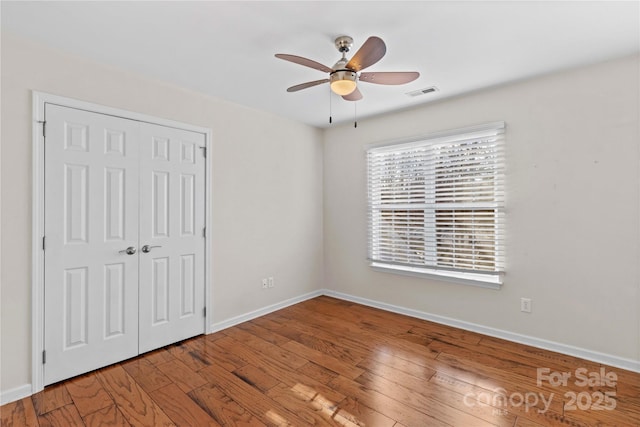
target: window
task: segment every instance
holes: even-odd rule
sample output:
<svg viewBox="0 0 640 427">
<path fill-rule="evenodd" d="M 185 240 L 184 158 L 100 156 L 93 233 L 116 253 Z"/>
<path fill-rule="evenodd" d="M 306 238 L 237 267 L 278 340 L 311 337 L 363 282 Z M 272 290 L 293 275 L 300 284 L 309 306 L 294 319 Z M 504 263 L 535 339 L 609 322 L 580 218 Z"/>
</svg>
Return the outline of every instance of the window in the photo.
<svg viewBox="0 0 640 427">
<path fill-rule="evenodd" d="M 404 274 L 435 275 L 444 278 L 497 288 L 501 283 L 504 270 L 504 174 L 503 140 L 504 123 L 500 122 L 430 136 L 417 141 L 373 147 L 367 150 L 369 230 L 369 259 L 373 267 Z"/>
</svg>

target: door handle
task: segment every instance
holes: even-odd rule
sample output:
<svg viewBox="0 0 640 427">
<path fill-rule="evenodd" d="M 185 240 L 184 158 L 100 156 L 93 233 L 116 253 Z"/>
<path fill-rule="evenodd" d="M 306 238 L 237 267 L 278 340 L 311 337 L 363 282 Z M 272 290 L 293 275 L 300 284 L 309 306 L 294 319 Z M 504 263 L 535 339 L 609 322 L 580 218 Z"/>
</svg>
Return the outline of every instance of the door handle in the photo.
<svg viewBox="0 0 640 427">
<path fill-rule="evenodd" d="M 143 253 L 148 253 L 154 248 L 159 248 L 163 246 L 159 245 L 144 245 L 141 249 Z"/>
<path fill-rule="evenodd" d="M 119 251 L 120 254 L 124 254 L 125 253 L 128 255 L 132 255 L 136 253 L 136 248 L 132 246 L 129 247 L 123 250 Z"/>
</svg>

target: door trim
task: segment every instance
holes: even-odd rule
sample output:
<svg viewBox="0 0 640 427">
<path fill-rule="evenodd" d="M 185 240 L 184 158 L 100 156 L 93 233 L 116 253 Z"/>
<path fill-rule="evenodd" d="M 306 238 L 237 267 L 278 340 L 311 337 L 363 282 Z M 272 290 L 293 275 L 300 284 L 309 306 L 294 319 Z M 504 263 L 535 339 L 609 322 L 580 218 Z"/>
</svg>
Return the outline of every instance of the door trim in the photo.
<svg viewBox="0 0 640 427">
<path fill-rule="evenodd" d="M 143 122 L 186 130 L 204 134 L 206 151 L 205 164 L 205 225 L 206 229 L 205 244 L 205 304 L 206 314 L 204 318 L 206 334 L 211 333 L 211 311 L 212 243 L 213 232 L 211 224 L 212 180 L 212 129 L 106 106 L 32 90 L 32 261 L 31 294 L 32 350 L 31 358 L 32 372 L 32 395 L 44 389 L 44 366 L 42 362 L 42 355 L 44 348 L 44 258 L 43 243 L 45 214 L 44 209 L 45 186 L 44 179 L 44 149 L 43 122 L 45 118 L 45 104 L 53 104 Z"/>
</svg>

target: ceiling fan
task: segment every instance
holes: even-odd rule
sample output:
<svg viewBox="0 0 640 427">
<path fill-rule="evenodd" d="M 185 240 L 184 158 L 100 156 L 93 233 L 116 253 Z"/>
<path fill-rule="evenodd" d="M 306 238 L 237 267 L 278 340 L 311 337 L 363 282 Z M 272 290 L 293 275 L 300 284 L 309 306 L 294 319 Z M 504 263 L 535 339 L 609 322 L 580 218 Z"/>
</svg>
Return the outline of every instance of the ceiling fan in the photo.
<svg viewBox="0 0 640 427">
<path fill-rule="evenodd" d="M 362 72 L 362 70 L 378 62 L 386 53 L 386 45 L 381 38 L 374 36 L 368 38 L 349 61 L 346 56 L 353 46 L 353 39 L 348 36 L 341 36 L 335 39 L 335 46 L 343 56 L 331 68 L 310 59 L 294 55 L 284 54 L 275 54 L 278 58 L 329 73 L 329 78 L 303 83 L 289 87 L 286 92 L 293 92 L 329 82 L 332 91 L 347 101 L 356 101 L 364 98 L 357 86 L 357 82 L 363 82 L 386 85 L 398 85 L 411 82 L 419 77 L 419 72 Z"/>
</svg>

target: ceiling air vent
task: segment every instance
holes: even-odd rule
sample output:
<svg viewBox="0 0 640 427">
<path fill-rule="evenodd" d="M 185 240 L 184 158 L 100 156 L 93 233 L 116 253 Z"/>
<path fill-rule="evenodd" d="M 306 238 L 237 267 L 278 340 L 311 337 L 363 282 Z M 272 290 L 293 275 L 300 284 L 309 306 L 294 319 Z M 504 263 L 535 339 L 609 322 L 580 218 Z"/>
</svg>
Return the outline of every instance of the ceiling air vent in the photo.
<svg viewBox="0 0 640 427">
<path fill-rule="evenodd" d="M 408 92 L 405 94 L 410 97 L 415 97 L 434 92 L 438 91 L 437 87 L 434 86 L 426 88 Z"/>
</svg>

